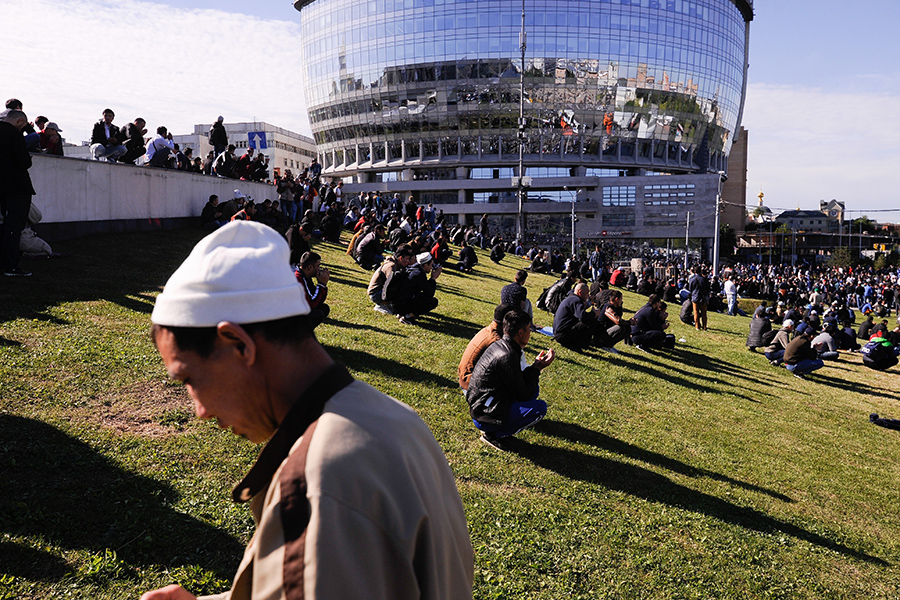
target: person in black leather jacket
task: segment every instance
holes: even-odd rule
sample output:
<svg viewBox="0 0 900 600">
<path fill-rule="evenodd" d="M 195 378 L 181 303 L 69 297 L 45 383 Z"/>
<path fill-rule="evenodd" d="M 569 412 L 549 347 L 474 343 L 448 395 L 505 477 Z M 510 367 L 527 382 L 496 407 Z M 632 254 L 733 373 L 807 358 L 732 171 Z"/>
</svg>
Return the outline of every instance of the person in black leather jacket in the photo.
<svg viewBox="0 0 900 600">
<path fill-rule="evenodd" d="M 546 402 L 538 399 L 540 372 L 554 361 L 555 355 L 551 348 L 540 353 L 531 366 L 521 369 L 522 353 L 530 338 L 531 332 L 531 317 L 523 311 L 513 309 L 503 318 L 503 337 L 489 346 L 478 361 L 470 378 L 466 397 L 475 426 L 482 432 L 481 440 L 487 444 L 502 450 L 508 449 L 501 440 L 513 436 L 537 423 L 547 414 Z"/>
</svg>

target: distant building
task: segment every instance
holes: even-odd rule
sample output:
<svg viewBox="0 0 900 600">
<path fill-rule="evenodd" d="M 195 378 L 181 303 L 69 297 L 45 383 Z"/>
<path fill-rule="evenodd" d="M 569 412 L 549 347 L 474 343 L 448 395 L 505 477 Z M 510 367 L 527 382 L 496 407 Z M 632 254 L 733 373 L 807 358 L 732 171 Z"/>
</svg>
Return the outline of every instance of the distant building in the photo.
<svg viewBox="0 0 900 600">
<path fill-rule="evenodd" d="M 228 135 L 229 143 L 236 146 L 236 156 L 241 156 L 252 143 L 254 147 L 265 145 L 260 151 L 270 159 L 270 176 L 282 172 L 286 169 L 290 169 L 296 173 L 309 166 L 312 158 L 316 156 L 316 147 L 312 138 L 263 122 L 240 122 L 238 123 L 223 123 Z M 173 140 L 183 149 L 187 147 L 193 148 L 195 157 L 205 157 L 212 148 L 208 141 L 208 134 L 211 124 L 196 124 L 192 134 L 173 135 Z"/>
<path fill-rule="evenodd" d="M 828 233 L 839 233 L 841 226 L 844 209 L 842 203 L 833 200 L 829 203 L 821 202 L 819 211 L 813 210 L 798 210 L 784 211 L 775 218 L 775 224 L 785 224 L 793 231 Z"/>
</svg>

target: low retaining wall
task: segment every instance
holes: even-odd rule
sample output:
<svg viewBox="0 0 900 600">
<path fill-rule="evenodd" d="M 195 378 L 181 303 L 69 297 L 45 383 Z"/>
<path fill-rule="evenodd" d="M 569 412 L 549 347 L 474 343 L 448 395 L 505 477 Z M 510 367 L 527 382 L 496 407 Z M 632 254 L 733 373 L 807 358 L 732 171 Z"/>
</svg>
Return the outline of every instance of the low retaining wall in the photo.
<svg viewBox="0 0 900 600">
<path fill-rule="evenodd" d="M 32 199 L 44 216 L 38 227 L 39 235 L 50 241 L 104 232 L 176 228 L 193 225 L 210 195 L 215 194 L 223 201 L 231 198 L 236 188 L 257 202 L 278 197 L 272 185 L 207 176 L 178 171 L 45 155 L 32 155 L 33 163 L 30 173 L 37 195 Z"/>
</svg>

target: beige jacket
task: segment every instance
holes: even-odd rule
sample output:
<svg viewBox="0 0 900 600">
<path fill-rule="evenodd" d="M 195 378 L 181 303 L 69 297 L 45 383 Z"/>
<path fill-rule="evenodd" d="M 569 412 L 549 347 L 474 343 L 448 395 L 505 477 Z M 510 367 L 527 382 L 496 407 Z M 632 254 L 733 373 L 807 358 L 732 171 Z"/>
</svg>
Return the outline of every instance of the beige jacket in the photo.
<svg viewBox="0 0 900 600">
<path fill-rule="evenodd" d="M 230 592 L 209 598 L 236 600 L 353 599 L 467 599 L 472 597 L 473 553 L 460 498 L 444 454 L 429 430 L 412 409 L 356 380 L 338 365 L 318 380 L 296 405 L 234 493 L 238 501 L 252 497 L 251 506 L 258 528 L 245 553 Z M 305 436 L 306 426 L 324 401 L 324 412 Z"/>
</svg>

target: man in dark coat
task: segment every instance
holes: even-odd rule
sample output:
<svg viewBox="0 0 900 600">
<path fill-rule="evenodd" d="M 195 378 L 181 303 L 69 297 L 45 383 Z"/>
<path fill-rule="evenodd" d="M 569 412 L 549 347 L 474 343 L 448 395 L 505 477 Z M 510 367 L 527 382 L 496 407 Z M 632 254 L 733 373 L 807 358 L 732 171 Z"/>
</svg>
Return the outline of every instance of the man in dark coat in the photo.
<svg viewBox="0 0 900 600">
<path fill-rule="evenodd" d="M 707 305 L 709 300 L 710 290 L 709 280 L 699 267 L 696 266 L 692 268 L 693 274 L 688 282 L 688 288 L 690 292 L 694 315 L 694 325 L 697 330 L 707 330 Z"/>
<path fill-rule="evenodd" d="M 126 154 L 127 149 L 121 142 L 119 138 L 120 131 L 118 126 L 112 124 L 115 114 L 111 109 L 107 108 L 102 112 L 103 118 L 94 125 L 92 131 L 90 150 L 94 159 L 98 160 L 105 159 L 111 162 L 116 162 L 118 158 Z"/>
<path fill-rule="evenodd" d="M 30 276 L 30 272 L 22 270 L 19 266 L 19 247 L 21 234 L 27 223 L 32 197 L 35 193 L 28 171 L 32 164 L 31 156 L 28 152 L 22 132 L 28 122 L 26 114 L 19 110 L 9 110 L 4 118 L 0 120 L 0 210 L 4 219 L 0 241 L 0 266 L 5 276 Z"/>
<path fill-rule="evenodd" d="M 137 158 L 143 156 L 146 152 L 146 148 L 143 137 L 147 131 L 145 127 L 146 123 L 143 118 L 138 117 L 133 122 L 126 125 L 121 131 L 123 144 L 127 150 L 125 154 L 119 158 L 119 162 L 133 164 Z"/>
<path fill-rule="evenodd" d="M 223 117 L 219 116 L 216 122 L 211 127 L 208 134 L 208 141 L 213 146 L 216 157 L 218 156 L 228 148 L 228 136 L 223 124 Z"/>
<path fill-rule="evenodd" d="M 440 265 L 433 266 L 433 256 L 428 252 L 422 252 L 416 256 L 416 263 L 407 272 L 407 278 L 402 283 L 393 302 L 396 312 L 401 323 L 408 324 L 414 324 L 417 317 L 433 310 L 438 306 L 438 300 L 435 296 L 436 288 L 436 280 L 442 272 Z"/>
<path fill-rule="evenodd" d="M 534 425 L 546 415 L 547 407 L 545 402 L 538 398 L 540 372 L 554 361 L 555 355 L 552 349 L 540 352 L 532 365 L 522 370 L 521 365 L 522 352 L 531 337 L 531 317 L 522 311 L 512 310 L 503 317 L 503 337 L 489 346 L 480 357 L 469 380 L 466 398 L 474 424 L 482 432 L 481 441 L 500 450 L 507 450 L 506 439 Z"/>
</svg>

